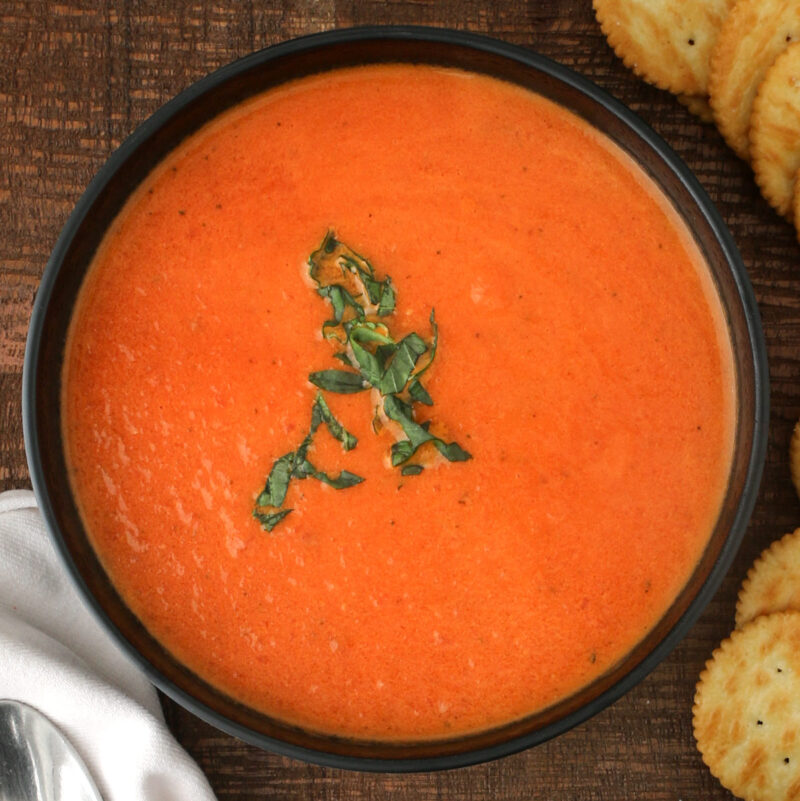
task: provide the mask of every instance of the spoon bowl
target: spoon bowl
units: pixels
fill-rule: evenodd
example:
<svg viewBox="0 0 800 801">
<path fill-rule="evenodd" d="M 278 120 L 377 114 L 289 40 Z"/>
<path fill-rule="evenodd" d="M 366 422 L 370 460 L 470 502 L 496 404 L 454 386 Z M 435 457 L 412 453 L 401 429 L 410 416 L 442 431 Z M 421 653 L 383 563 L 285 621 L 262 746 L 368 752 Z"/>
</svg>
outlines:
<svg viewBox="0 0 800 801">
<path fill-rule="evenodd" d="M 4 801 L 103 801 L 84 762 L 67 738 L 51 721 L 36 709 L 18 701 L 2 700 L 0 704 L 0 798 Z"/>
</svg>

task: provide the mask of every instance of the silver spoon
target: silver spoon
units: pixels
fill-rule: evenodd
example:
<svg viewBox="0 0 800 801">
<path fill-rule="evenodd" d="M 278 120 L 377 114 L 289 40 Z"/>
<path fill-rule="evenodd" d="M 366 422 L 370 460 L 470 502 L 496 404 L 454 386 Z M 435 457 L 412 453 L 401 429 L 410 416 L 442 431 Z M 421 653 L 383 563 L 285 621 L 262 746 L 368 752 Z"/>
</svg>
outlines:
<svg viewBox="0 0 800 801">
<path fill-rule="evenodd" d="M 0 801 L 103 801 L 83 761 L 61 731 L 37 710 L 25 704 L 10 700 L 0 700 Z"/>
</svg>

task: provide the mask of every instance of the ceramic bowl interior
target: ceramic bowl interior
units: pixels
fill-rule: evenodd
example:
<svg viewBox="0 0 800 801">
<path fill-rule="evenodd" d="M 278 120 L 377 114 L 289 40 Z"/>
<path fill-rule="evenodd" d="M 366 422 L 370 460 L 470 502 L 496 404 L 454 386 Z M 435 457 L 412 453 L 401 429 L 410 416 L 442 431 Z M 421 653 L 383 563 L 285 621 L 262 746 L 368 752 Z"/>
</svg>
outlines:
<svg viewBox="0 0 800 801">
<path fill-rule="evenodd" d="M 499 757 L 541 742 L 581 722 L 619 697 L 648 673 L 683 637 L 712 596 L 728 568 L 743 535 L 757 492 L 765 451 L 768 393 L 765 349 L 757 308 L 743 265 L 728 232 L 714 208 L 690 172 L 658 137 L 628 110 L 578 75 L 526 50 L 468 34 L 420 28 L 391 28 L 336 31 L 282 44 L 243 59 L 198 82 L 147 120 L 101 169 L 67 222 L 46 269 L 31 322 L 25 366 L 23 408 L 26 446 L 33 483 L 49 528 L 83 596 L 110 632 L 143 667 L 158 687 L 179 703 L 229 733 L 273 751 L 319 763 L 349 768 L 390 771 L 450 768 Z M 308 732 L 270 718 L 217 691 L 171 656 L 147 631 L 121 600 L 93 551 L 69 488 L 61 430 L 60 383 L 66 333 L 83 277 L 103 234 L 136 186 L 169 151 L 213 117 L 246 98 L 294 78 L 334 68 L 382 62 L 422 62 L 484 73 L 524 86 L 568 108 L 604 133 L 637 161 L 677 209 L 705 257 L 723 305 L 734 350 L 738 409 L 733 466 L 722 511 L 704 554 L 683 591 L 658 624 L 618 666 L 576 694 L 539 713 L 492 730 L 446 740 L 401 743 L 351 740 Z"/>
</svg>

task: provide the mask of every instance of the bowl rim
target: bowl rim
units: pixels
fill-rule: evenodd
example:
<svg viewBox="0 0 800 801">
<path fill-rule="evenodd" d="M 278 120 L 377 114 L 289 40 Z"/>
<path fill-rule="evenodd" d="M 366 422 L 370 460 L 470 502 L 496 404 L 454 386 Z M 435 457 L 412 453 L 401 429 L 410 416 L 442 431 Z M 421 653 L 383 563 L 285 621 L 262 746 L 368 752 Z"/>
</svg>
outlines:
<svg viewBox="0 0 800 801">
<path fill-rule="evenodd" d="M 769 379 L 766 347 L 759 311 L 750 280 L 728 227 L 695 176 L 662 138 L 628 108 L 583 76 L 531 50 L 480 34 L 439 27 L 404 25 L 342 28 L 292 39 L 253 52 L 202 77 L 163 105 L 136 128 L 98 170 L 70 214 L 54 246 L 43 273 L 30 320 L 23 367 L 22 400 L 24 442 L 32 485 L 49 533 L 80 596 L 104 628 L 161 691 L 195 715 L 235 737 L 275 753 L 326 766 L 366 771 L 417 772 L 463 767 L 517 753 L 566 732 L 616 701 L 644 678 L 674 649 L 705 609 L 729 569 L 743 537 L 757 498 L 766 455 L 769 414 Z M 696 595 L 677 622 L 645 657 L 611 686 L 580 707 L 541 728 L 483 748 L 429 757 L 378 758 L 326 752 L 281 740 L 253 730 L 222 715 L 166 678 L 124 637 L 86 585 L 62 536 L 43 469 L 36 414 L 36 383 L 44 323 L 58 275 L 79 228 L 101 191 L 111 182 L 122 165 L 148 139 L 196 99 L 250 69 L 293 54 L 313 49 L 372 40 L 401 40 L 457 46 L 500 57 L 542 73 L 584 95 L 615 117 L 651 148 L 688 193 L 716 239 L 742 305 L 753 368 L 754 416 L 752 445 L 738 505 L 727 536 L 717 558 Z"/>
</svg>

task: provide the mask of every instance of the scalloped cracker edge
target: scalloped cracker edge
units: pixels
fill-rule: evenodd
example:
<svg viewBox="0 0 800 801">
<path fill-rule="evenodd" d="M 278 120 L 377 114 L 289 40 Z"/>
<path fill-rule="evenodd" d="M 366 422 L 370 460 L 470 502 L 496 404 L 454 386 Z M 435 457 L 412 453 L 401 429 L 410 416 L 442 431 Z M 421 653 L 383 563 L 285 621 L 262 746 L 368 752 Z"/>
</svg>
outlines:
<svg viewBox="0 0 800 801">
<path fill-rule="evenodd" d="M 753 104 L 749 130 L 751 161 L 756 180 L 764 196 L 776 210 L 787 219 L 791 220 L 795 179 L 800 165 L 800 41 L 791 44 L 782 52 L 768 70 L 759 88 Z"/>
<path fill-rule="evenodd" d="M 747 623 L 761 615 L 790 610 L 800 612 L 800 527 L 794 532 L 787 534 L 764 550 L 748 572 L 738 596 L 735 619 L 737 628 L 741 628 Z"/>
<path fill-rule="evenodd" d="M 623 62 L 638 75 L 659 87 L 677 93 L 702 96 L 707 93 L 710 54 L 721 26 L 735 0 L 593 0 L 595 14 L 610 45 Z"/>
<path fill-rule="evenodd" d="M 677 94 L 677 100 L 704 123 L 714 123 L 713 113 L 709 104 L 707 96 L 703 95 L 697 95 Z"/>
<path fill-rule="evenodd" d="M 731 148 L 743 159 L 749 159 L 749 140 L 748 133 L 753 103 L 760 85 L 770 67 L 791 41 L 800 40 L 800 2 L 796 0 L 738 0 L 722 26 L 711 53 L 708 90 L 716 124 Z"/>
</svg>

